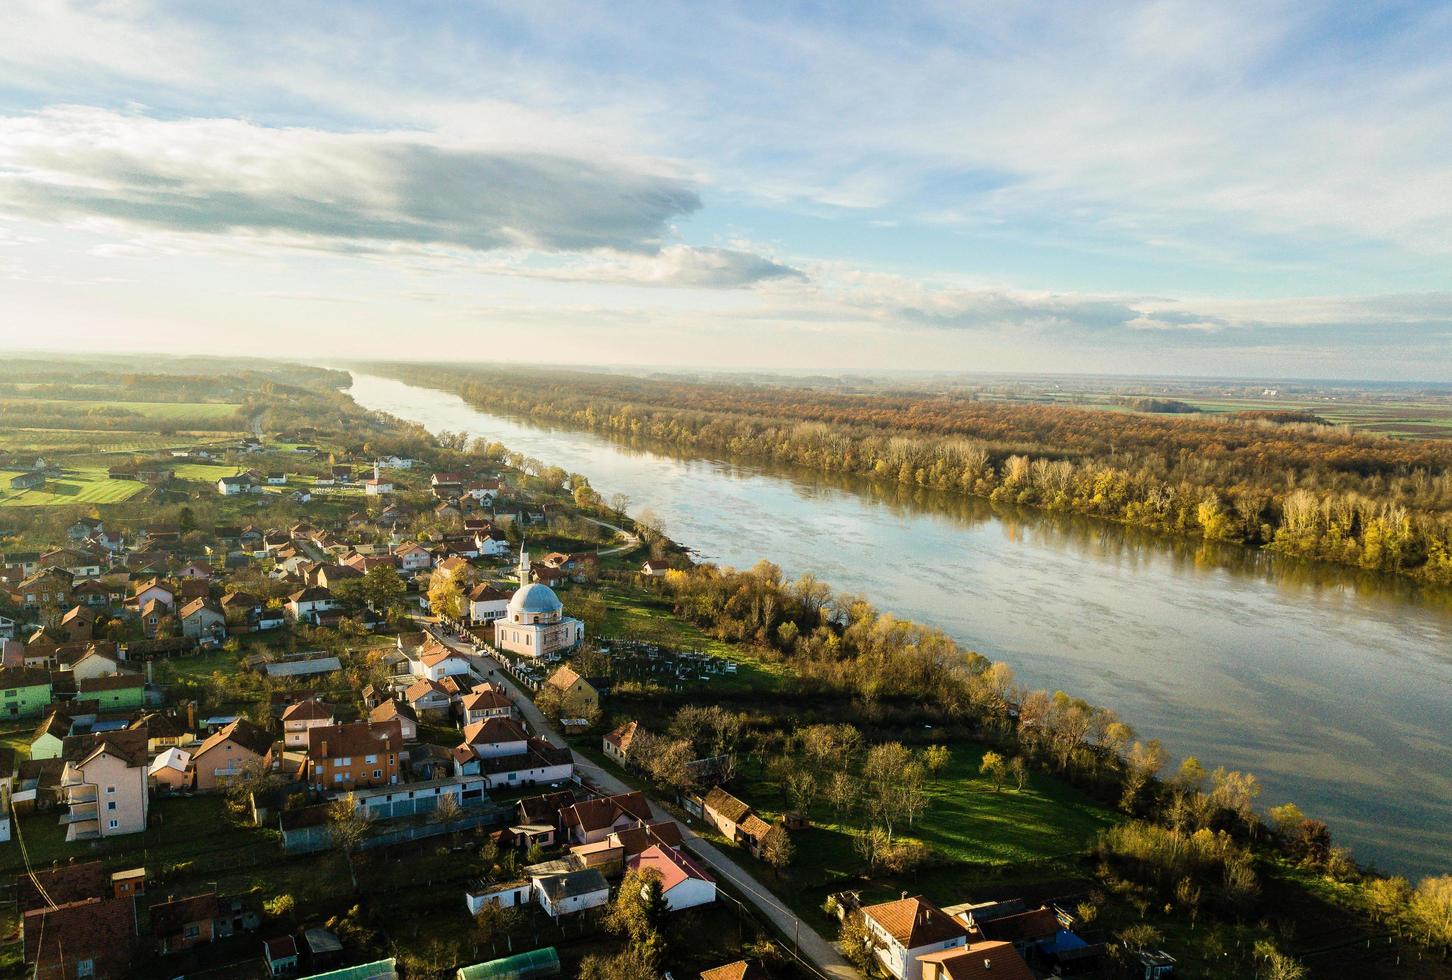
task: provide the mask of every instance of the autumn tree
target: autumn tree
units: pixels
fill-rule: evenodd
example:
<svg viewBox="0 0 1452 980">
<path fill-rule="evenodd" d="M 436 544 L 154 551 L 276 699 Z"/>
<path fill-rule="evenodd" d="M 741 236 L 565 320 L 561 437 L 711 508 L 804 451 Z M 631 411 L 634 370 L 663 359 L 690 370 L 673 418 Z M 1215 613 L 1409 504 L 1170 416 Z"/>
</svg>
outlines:
<svg viewBox="0 0 1452 980">
<path fill-rule="evenodd" d="M 983 756 L 979 769 L 979 773 L 986 776 L 991 782 L 995 793 L 999 792 L 1008 775 L 1008 767 L 1002 755 L 993 751 L 986 751 Z"/>
</svg>

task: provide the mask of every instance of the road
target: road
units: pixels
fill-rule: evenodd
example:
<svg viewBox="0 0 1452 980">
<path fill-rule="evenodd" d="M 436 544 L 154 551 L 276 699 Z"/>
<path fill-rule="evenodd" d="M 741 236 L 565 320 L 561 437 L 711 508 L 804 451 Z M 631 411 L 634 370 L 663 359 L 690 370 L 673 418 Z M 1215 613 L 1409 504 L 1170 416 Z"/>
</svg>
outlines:
<svg viewBox="0 0 1452 980">
<path fill-rule="evenodd" d="M 796 943 L 802 956 L 813 964 L 822 976 L 834 980 L 860 980 L 861 974 L 847 962 L 836 947 L 798 917 L 736 862 L 686 824 L 680 823 L 681 831 L 686 846 L 720 878 L 728 881 L 791 942 Z M 569 748 L 568 743 L 525 693 L 491 656 L 474 653 L 471 646 L 435 633 L 441 641 L 468 659 L 478 674 L 503 685 L 532 730 L 558 747 Z M 630 792 L 634 788 L 589 759 L 571 750 L 575 767 L 581 777 L 603 792 L 614 794 Z M 652 808 L 662 813 L 668 812 L 657 800 L 647 797 Z"/>
<path fill-rule="evenodd" d="M 634 549 L 640 544 L 639 536 L 623 527 L 593 518 L 583 516 L 583 519 L 598 526 L 612 530 L 626 539 L 623 544 L 600 550 L 596 553 L 600 557 L 606 557 Z"/>
</svg>

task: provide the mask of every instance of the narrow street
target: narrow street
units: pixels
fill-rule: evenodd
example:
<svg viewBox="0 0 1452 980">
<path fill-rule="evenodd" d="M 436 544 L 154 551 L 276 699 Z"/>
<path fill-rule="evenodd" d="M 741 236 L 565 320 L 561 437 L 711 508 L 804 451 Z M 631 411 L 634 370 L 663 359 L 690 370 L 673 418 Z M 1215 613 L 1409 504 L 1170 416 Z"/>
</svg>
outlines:
<svg viewBox="0 0 1452 980">
<path fill-rule="evenodd" d="M 835 946 L 798 917 L 735 861 L 685 823 L 680 823 L 685 845 L 721 879 L 728 882 L 762 914 L 776 926 L 789 945 L 795 942 L 803 957 L 815 965 L 820 974 L 832 980 L 858 980 L 860 973 L 848 963 Z M 441 641 L 468 659 L 478 674 L 505 687 L 533 731 L 543 736 L 558 747 L 568 747 L 568 743 L 493 657 L 476 653 L 466 644 L 435 633 Z M 629 792 L 632 788 L 616 776 L 572 750 L 575 767 L 581 777 L 602 792 L 613 794 Z M 652 808 L 662 813 L 668 812 L 656 799 L 648 798 Z"/>
</svg>

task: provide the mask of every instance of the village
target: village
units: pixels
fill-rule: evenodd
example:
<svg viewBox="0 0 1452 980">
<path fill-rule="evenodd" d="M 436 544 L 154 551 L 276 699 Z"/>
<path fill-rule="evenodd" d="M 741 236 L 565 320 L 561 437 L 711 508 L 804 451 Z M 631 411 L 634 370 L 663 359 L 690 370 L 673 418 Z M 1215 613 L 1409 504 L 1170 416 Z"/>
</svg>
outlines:
<svg viewBox="0 0 1452 980">
<path fill-rule="evenodd" d="M 0 620 L 4 717 L 29 726 L 6 738 L 2 834 L 23 853 L 16 914 L 24 966 L 36 976 L 120 976 L 143 960 L 169 972 L 223 947 L 235 976 L 390 976 L 408 968 L 366 944 L 350 949 L 347 913 L 309 921 L 263 888 L 175 890 L 187 875 L 157 873 L 154 840 L 176 808 L 221 798 L 288 860 L 341 853 L 359 894 L 355 864 L 436 842 L 481 841 L 488 858 L 453 899 L 504 956 L 458 968 L 458 976 L 545 976 L 570 966 L 570 936 L 594 933 L 627 887 L 673 914 L 733 905 L 737 919 L 748 912 L 768 954 L 705 967 L 702 978 L 857 975 L 837 950 L 778 901 L 754 876 L 808 819 L 788 812 L 768 820 L 725 788 L 731 765 L 710 757 L 689 761 L 694 789 L 655 800 L 639 789 L 649 732 L 635 719 L 602 728 L 613 682 L 661 675 L 674 686 L 736 676 L 738 661 L 625 636 L 587 635 L 587 623 L 568 614 L 556 590 L 600 579 L 602 560 L 647 583 L 666 575 L 672 562 L 629 529 L 595 521 L 624 543 L 530 556 L 528 540 L 549 540 L 555 503 L 511 485 L 505 466 L 439 472 L 405 457 L 329 464 L 302 480 L 252 437 L 228 449 L 234 459 L 261 454 L 269 466 L 243 467 L 191 492 L 235 502 L 284 495 L 293 507 L 352 500 L 357 510 L 280 525 L 110 527 L 103 516 L 77 519 L 51 551 L 6 554 L 2 575 L 12 614 Z M 1077 939 L 1065 909 L 1001 902 L 939 909 L 920 897 L 863 906 L 856 893 L 843 893 L 828 904 L 841 920 L 859 911 L 881 967 L 899 980 L 980 975 L 1020 977 L 1103 960 L 1104 946 Z M 176 471 L 161 461 L 108 475 L 169 484 Z M 521 949 L 515 939 L 552 923 L 561 942 Z M 421 515 L 445 531 L 409 538 Z M 218 666 L 210 692 L 192 662 Z M 1145 977 L 1169 976 L 1172 960 L 1163 954 Z M 745 852 L 735 859 L 702 834 Z M 221 452 L 187 452 L 193 466 Z"/>
</svg>

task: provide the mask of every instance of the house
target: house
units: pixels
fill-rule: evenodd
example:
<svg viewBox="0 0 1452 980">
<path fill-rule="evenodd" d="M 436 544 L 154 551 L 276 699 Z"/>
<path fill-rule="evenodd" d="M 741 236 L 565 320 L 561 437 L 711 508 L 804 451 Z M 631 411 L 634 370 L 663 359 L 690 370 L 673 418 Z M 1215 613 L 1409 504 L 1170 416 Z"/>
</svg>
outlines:
<svg viewBox="0 0 1452 980">
<path fill-rule="evenodd" d="M 148 768 L 149 781 L 153 786 L 170 791 L 178 791 L 192 788 L 191 755 L 186 751 L 176 746 L 164 750 L 154 758 Z"/>
<path fill-rule="evenodd" d="M 309 698 L 290 705 L 284 709 L 281 717 L 284 733 L 284 744 L 286 748 L 300 748 L 305 749 L 308 743 L 308 733 L 311 728 L 331 725 L 335 723 L 334 713 L 331 707 L 314 698 Z"/>
<path fill-rule="evenodd" d="M 704 820 L 730 841 L 745 843 L 755 853 L 769 827 L 754 811 L 750 806 L 718 786 L 708 792 L 702 802 L 702 815 Z"/>
<path fill-rule="evenodd" d="M 464 729 L 464 739 L 462 744 L 471 748 L 479 758 L 517 755 L 527 751 L 528 735 L 519 723 L 509 718 L 492 717 L 469 725 Z"/>
<path fill-rule="evenodd" d="M 140 608 L 140 617 L 144 636 L 148 639 L 156 639 L 164 630 L 164 625 L 170 615 L 170 607 L 159 599 L 150 599 Z"/>
<path fill-rule="evenodd" d="M 168 748 L 179 746 L 185 741 L 190 741 L 190 736 L 172 716 L 163 712 L 150 712 L 141 716 L 130 724 L 129 729 L 146 732 L 148 754 L 156 754 Z"/>
<path fill-rule="evenodd" d="M 619 726 L 602 738 L 602 750 L 609 759 L 623 767 L 628 766 L 631 746 L 644 731 L 637 721 L 632 720 Z"/>
<path fill-rule="evenodd" d="M 128 899 L 92 896 L 51 907 L 47 905 L 27 911 L 23 916 L 24 959 L 34 977 L 50 980 L 117 980 L 131 976 L 131 949 L 136 930 L 134 903 Z"/>
<path fill-rule="evenodd" d="M 271 977 L 289 976 L 297 972 L 299 967 L 299 954 L 296 942 L 292 936 L 281 936 L 268 939 L 263 944 L 263 955 Z"/>
<path fill-rule="evenodd" d="M 699 975 L 700 980 L 770 980 L 769 976 L 757 961 L 751 961 L 741 960 L 702 971 Z"/>
<path fill-rule="evenodd" d="M 176 572 L 178 578 L 183 580 L 192 579 L 207 581 L 212 577 L 212 567 L 203 561 L 191 561 Z"/>
<path fill-rule="evenodd" d="M 12 476 L 9 481 L 10 490 L 26 490 L 43 486 L 46 481 L 46 475 L 44 471 L 33 471 Z"/>
<path fill-rule="evenodd" d="M 59 629 L 66 642 L 86 641 L 93 638 L 96 618 L 96 614 L 88 607 L 78 605 L 69 609 L 62 617 L 59 623 Z"/>
<path fill-rule="evenodd" d="M 133 588 L 132 596 L 127 600 L 127 604 L 142 610 L 147 604 L 153 600 L 157 601 L 169 611 L 175 605 L 175 591 L 154 577 L 136 583 Z"/>
<path fill-rule="evenodd" d="M 922 980 L 1035 980 L 1035 975 L 1010 943 L 986 941 L 919 956 Z"/>
<path fill-rule="evenodd" d="M 394 492 L 394 485 L 391 480 L 375 476 L 375 477 L 365 480 L 363 484 L 365 495 L 370 496 L 383 496 Z"/>
<path fill-rule="evenodd" d="M 273 739 L 269 733 L 245 718 L 238 718 L 207 738 L 191 755 L 191 764 L 194 771 L 196 789 L 203 792 L 220 789 L 228 779 L 242 774 L 249 765 L 268 765 L 272 759 Z"/>
<path fill-rule="evenodd" d="M 159 952 L 164 954 L 178 952 L 213 941 L 216 937 L 215 925 L 220 911 L 216 892 L 209 893 L 169 901 L 150 906 L 150 922 Z"/>
<path fill-rule="evenodd" d="M 90 736 L 73 759 L 66 761 L 59 784 L 67 811 L 59 819 L 67 826 L 66 842 L 138 833 L 146 829 L 149 810 L 148 763 L 144 736 L 134 732 L 122 731 Z"/>
<path fill-rule="evenodd" d="M 72 677 L 76 681 L 89 680 L 118 674 L 121 669 L 119 659 L 113 654 L 103 652 L 92 645 L 80 658 L 71 664 Z"/>
<path fill-rule="evenodd" d="M 540 905 L 551 918 L 558 920 L 561 916 L 580 912 L 607 904 L 609 900 L 609 883 L 597 869 L 546 874 L 534 878 L 532 884 Z"/>
<path fill-rule="evenodd" d="M 531 883 L 523 878 L 502 882 L 492 882 L 476 881 L 465 889 L 466 905 L 471 916 L 477 916 L 484 906 L 496 902 L 503 908 L 520 907 L 528 903 L 533 893 Z"/>
<path fill-rule="evenodd" d="M 431 475 L 430 482 L 431 489 L 435 496 L 442 497 L 457 497 L 462 490 L 463 474 L 455 472 L 436 472 Z"/>
<path fill-rule="evenodd" d="M 410 657 L 409 669 L 413 675 L 438 682 L 447 676 L 468 675 L 471 671 L 471 664 L 464 656 L 430 638 L 419 651 L 416 658 Z"/>
<path fill-rule="evenodd" d="M 544 783 L 557 784 L 572 777 L 574 771 L 573 758 L 569 749 L 555 747 L 543 738 L 529 738 L 522 753 L 481 757 L 470 744 L 460 744 L 451 751 L 455 774 L 460 775 L 480 775 L 485 777 L 487 788 L 514 787 Z"/>
<path fill-rule="evenodd" d="M 111 604 L 111 594 L 107 587 L 100 582 L 93 579 L 89 579 L 76 584 L 72 591 L 73 601 L 92 609 L 103 608 Z"/>
<path fill-rule="evenodd" d="M 643 794 L 637 790 L 624 794 L 577 802 L 561 810 L 560 817 L 562 829 L 573 843 L 581 844 L 598 842 L 616 831 L 630 828 L 653 820 L 654 815 Z"/>
<path fill-rule="evenodd" d="M 417 742 L 418 734 L 418 720 L 416 711 L 408 704 L 395 699 L 388 699 L 369 709 L 368 721 L 377 724 L 388 724 L 396 721 L 399 726 L 402 738 L 405 743 Z"/>
<path fill-rule="evenodd" d="M 974 926 L 984 939 L 1011 943 L 1022 954 L 1042 943 L 1054 940 L 1060 929 L 1057 913 L 1050 906 L 991 917 L 978 914 L 973 915 Z"/>
<path fill-rule="evenodd" d="M 117 674 L 78 681 L 76 685 L 79 698 L 99 701 L 100 712 L 122 712 L 139 710 L 144 706 L 145 680 L 141 674 Z"/>
<path fill-rule="evenodd" d="M 680 850 L 655 844 L 626 861 L 626 867 L 631 870 L 653 871 L 660 875 L 662 894 L 671 912 L 713 903 L 716 899 L 716 884 L 713 878 Z"/>
<path fill-rule="evenodd" d="M 21 718 L 38 716 L 52 700 L 52 679 L 49 671 L 33 667 L 0 667 L 0 717 Z"/>
<path fill-rule="evenodd" d="M 929 954 L 966 946 L 969 932 L 959 921 L 920 897 L 910 897 L 863 907 L 861 911 L 878 961 L 887 972 L 898 980 L 922 980 L 923 970 L 919 957 Z"/>
<path fill-rule="evenodd" d="M 11 590 L 11 598 L 15 605 L 28 612 L 36 612 L 46 607 L 64 608 L 70 605 L 73 576 L 67 571 L 56 567 L 34 573 Z"/>
<path fill-rule="evenodd" d="M 34 732 L 30 745 L 30 758 L 34 760 L 57 759 L 61 757 L 65 739 L 70 735 L 73 725 L 73 720 L 57 708 L 50 711 Z"/>
<path fill-rule="evenodd" d="M 196 639 L 225 637 L 226 633 L 226 613 L 216 601 L 208 597 L 195 599 L 183 606 L 178 614 L 183 636 Z"/>
<path fill-rule="evenodd" d="M 394 549 L 393 554 L 398 561 L 400 570 L 405 573 L 414 573 L 427 570 L 432 567 L 433 561 L 432 554 L 427 549 L 415 542 L 411 542 L 400 545 Z"/>
<path fill-rule="evenodd" d="M 357 788 L 396 784 L 399 780 L 399 754 L 403 745 L 401 726 L 395 723 L 374 724 L 368 721 L 317 727 L 309 729 L 307 780 L 317 791 L 350 791 Z"/>
<path fill-rule="evenodd" d="M 418 716 L 426 716 L 438 719 L 448 716 L 452 702 L 449 695 L 438 682 L 427 678 L 420 678 L 403 692 L 403 698 Z"/>
<path fill-rule="evenodd" d="M 463 717 L 463 722 L 466 726 L 492 718 L 510 718 L 514 717 L 515 707 L 513 701 L 493 685 L 481 685 L 461 698 L 460 704 Z"/>
<path fill-rule="evenodd" d="M 561 694 L 563 704 L 572 712 L 583 709 L 580 713 L 593 713 L 599 710 L 599 691 L 567 664 L 559 666 L 544 683 Z"/>
<path fill-rule="evenodd" d="M 290 595 L 284 607 L 286 618 L 291 622 L 317 624 L 321 615 L 336 610 L 340 605 L 327 588 L 318 586 L 303 589 Z"/>
<path fill-rule="evenodd" d="M 1176 959 L 1160 949 L 1139 949 L 1131 952 L 1133 975 L 1137 980 L 1166 980 L 1174 976 Z"/>
<path fill-rule="evenodd" d="M 233 496 L 256 491 L 256 486 L 252 478 L 244 474 L 243 475 L 229 476 L 219 478 L 216 483 L 217 492 L 224 496 Z"/>
</svg>

